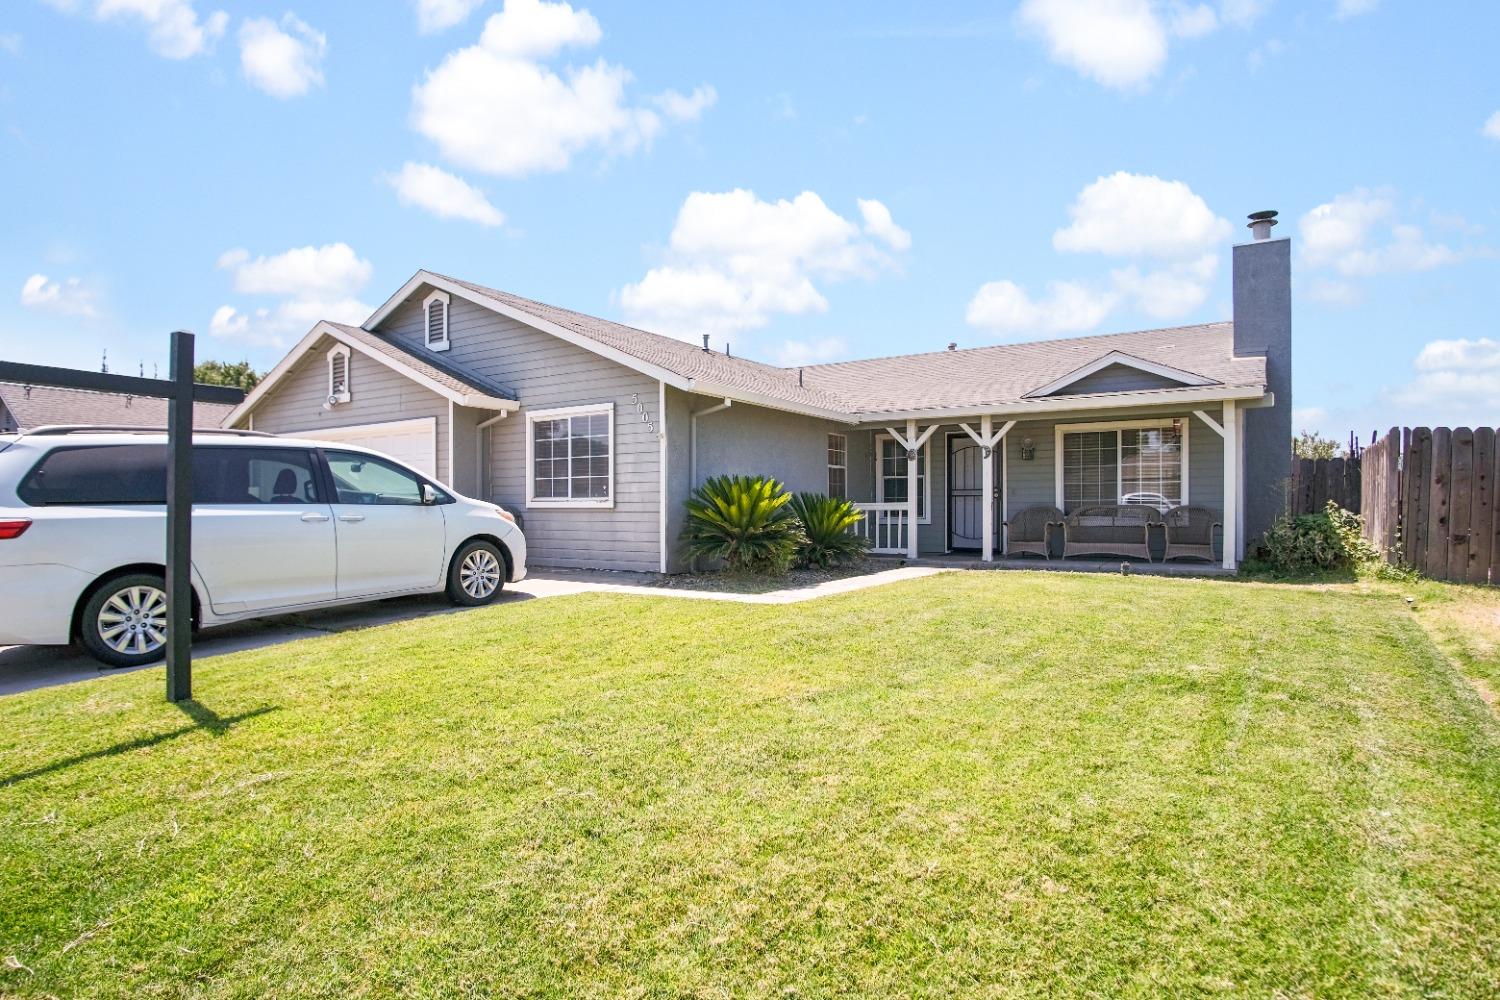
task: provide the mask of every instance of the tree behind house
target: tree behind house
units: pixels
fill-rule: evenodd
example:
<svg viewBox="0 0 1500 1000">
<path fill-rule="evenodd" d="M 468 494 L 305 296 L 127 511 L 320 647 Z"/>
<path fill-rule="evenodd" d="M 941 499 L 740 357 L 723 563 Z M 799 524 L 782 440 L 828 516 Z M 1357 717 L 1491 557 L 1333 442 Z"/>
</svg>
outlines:
<svg viewBox="0 0 1500 1000">
<path fill-rule="evenodd" d="M 1293 456 L 1300 459 L 1332 459 L 1340 456 L 1343 447 L 1336 440 L 1320 437 L 1316 433 L 1304 430 L 1293 439 Z"/>
<path fill-rule="evenodd" d="M 254 388 L 262 378 L 261 374 L 257 373 L 247 360 L 232 363 L 210 360 L 194 365 L 194 381 L 201 384 L 231 386 L 248 392 Z"/>
</svg>

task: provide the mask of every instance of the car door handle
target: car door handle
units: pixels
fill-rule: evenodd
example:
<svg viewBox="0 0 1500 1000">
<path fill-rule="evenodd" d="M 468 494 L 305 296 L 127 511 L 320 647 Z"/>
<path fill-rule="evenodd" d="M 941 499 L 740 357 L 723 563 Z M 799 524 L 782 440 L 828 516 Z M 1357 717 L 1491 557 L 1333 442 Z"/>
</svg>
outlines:
<svg viewBox="0 0 1500 1000">
<path fill-rule="evenodd" d="M 319 523 L 326 522 L 330 519 L 328 515 L 321 514 L 314 512 L 308 512 L 301 515 L 301 521 L 308 523 Z"/>
<path fill-rule="evenodd" d="M 364 515 L 356 514 L 346 514 L 337 516 L 339 521 L 349 523 L 364 521 L 365 517 Z"/>
</svg>

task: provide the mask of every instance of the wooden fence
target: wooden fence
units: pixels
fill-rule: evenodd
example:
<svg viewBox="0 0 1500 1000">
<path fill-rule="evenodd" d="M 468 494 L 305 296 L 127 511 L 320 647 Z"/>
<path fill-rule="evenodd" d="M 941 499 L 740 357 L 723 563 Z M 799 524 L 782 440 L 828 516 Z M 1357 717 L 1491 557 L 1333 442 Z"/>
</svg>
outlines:
<svg viewBox="0 0 1500 1000">
<path fill-rule="evenodd" d="M 1391 563 L 1408 565 L 1429 578 L 1472 583 L 1500 584 L 1500 511 L 1496 496 L 1497 460 L 1497 431 L 1493 428 L 1417 428 L 1395 428 L 1363 452 L 1364 535 Z"/>
<path fill-rule="evenodd" d="M 1291 464 L 1289 504 L 1291 515 L 1298 515 L 1323 512 L 1330 499 L 1343 508 L 1357 513 L 1361 511 L 1362 475 L 1362 457 L 1323 459 L 1301 459 L 1293 457 Z"/>
</svg>

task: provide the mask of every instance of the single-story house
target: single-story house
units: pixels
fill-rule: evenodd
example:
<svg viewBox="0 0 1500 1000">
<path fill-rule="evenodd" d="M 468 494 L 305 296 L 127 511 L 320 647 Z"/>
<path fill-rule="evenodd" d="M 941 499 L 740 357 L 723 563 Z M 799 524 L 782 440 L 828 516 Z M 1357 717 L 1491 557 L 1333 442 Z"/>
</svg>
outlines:
<svg viewBox="0 0 1500 1000">
<path fill-rule="evenodd" d="M 167 401 L 163 399 L 89 390 L 34 385 L 0 381 L 0 433 L 13 433 L 50 425 L 90 425 L 128 427 L 165 428 L 167 423 Z M 197 428 L 218 429 L 236 406 L 226 403 L 194 402 L 194 423 Z"/>
<path fill-rule="evenodd" d="M 729 473 L 771 474 L 793 489 L 842 494 L 864 506 L 877 549 L 915 556 L 969 549 L 986 560 L 1006 550 L 1005 524 L 1020 508 L 1042 503 L 1066 510 L 1149 497 L 1165 506 L 1205 506 L 1220 515 L 1222 565 L 1231 569 L 1282 509 L 1291 443 L 1290 246 L 1261 218 L 1252 241 L 1233 248 L 1233 321 L 786 368 L 766 364 L 424 270 L 417 273 L 359 326 L 319 322 L 224 421 L 228 426 L 365 444 L 392 454 L 465 494 L 490 499 L 521 514 L 534 565 L 676 572 L 685 498 L 707 477 Z"/>
</svg>

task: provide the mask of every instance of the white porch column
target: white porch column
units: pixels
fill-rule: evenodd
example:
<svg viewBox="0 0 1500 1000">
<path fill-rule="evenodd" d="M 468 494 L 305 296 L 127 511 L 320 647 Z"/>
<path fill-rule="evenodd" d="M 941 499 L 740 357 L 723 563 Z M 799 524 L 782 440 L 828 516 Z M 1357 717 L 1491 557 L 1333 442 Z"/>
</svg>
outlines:
<svg viewBox="0 0 1500 1000">
<path fill-rule="evenodd" d="M 993 562 L 994 532 L 993 490 L 993 458 L 992 419 L 990 415 L 986 414 L 981 417 L 982 457 L 982 562 Z"/>
<path fill-rule="evenodd" d="M 1241 488 L 1239 472 L 1240 468 L 1239 450 L 1240 438 L 1236 400 L 1226 400 L 1223 405 L 1222 419 L 1224 508 L 1222 522 L 1223 567 L 1231 571 L 1237 569 L 1240 497 Z"/>
<path fill-rule="evenodd" d="M 916 419 L 908 419 L 906 426 L 907 460 L 906 485 L 908 497 L 907 504 L 907 558 L 914 560 L 918 557 L 918 481 L 917 477 L 918 463 L 917 424 Z"/>
</svg>

